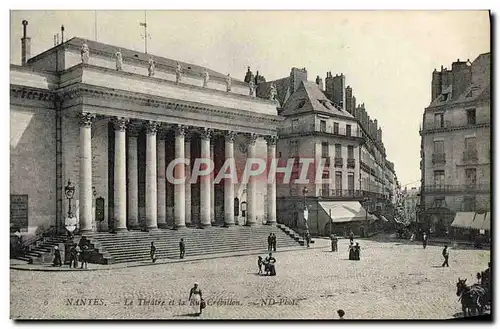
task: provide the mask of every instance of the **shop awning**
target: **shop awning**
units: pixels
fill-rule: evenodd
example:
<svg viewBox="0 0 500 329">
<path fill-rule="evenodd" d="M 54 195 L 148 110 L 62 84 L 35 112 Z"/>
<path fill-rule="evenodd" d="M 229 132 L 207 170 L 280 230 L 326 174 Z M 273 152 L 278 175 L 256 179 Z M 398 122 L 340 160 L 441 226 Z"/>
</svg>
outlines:
<svg viewBox="0 0 500 329">
<path fill-rule="evenodd" d="M 457 212 L 455 216 L 455 218 L 451 225 L 452 227 L 463 228 L 467 228 L 465 229 L 471 228 L 471 226 L 474 220 L 476 213 L 474 212 Z"/>
<path fill-rule="evenodd" d="M 491 212 L 487 212 L 485 215 L 482 228 L 483 229 L 487 231 L 489 231 L 491 230 L 490 213 Z"/>
<path fill-rule="evenodd" d="M 349 201 L 347 202 L 319 202 L 320 207 L 331 217 L 332 222 L 337 223 L 357 221 L 364 221 L 366 216 L 365 210 L 364 209 L 359 202 L 353 201 Z M 368 219 L 370 219 L 370 215 L 368 215 Z"/>
<path fill-rule="evenodd" d="M 471 224 L 470 228 L 472 229 L 481 230 L 483 226 L 485 218 L 485 213 L 476 213 L 473 221 Z"/>
</svg>

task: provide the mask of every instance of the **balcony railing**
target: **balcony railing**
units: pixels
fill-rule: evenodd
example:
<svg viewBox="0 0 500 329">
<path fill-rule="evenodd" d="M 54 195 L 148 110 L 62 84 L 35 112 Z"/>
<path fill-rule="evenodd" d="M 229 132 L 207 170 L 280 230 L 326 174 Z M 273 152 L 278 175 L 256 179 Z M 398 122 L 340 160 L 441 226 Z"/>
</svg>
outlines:
<svg viewBox="0 0 500 329">
<path fill-rule="evenodd" d="M 432 155 L 432 163 L 435 164 L 444 164 L 445 162 L 445 153 L 435 153 L 433 154 Z"/>
<path fill-rule="evenodd" d="M 347 189 L 331 189 L 330 192 L 330 196 L 333 197 L 362 197 L 362 192 L 361 190 Z"/>
<path fill-rule="evenodd" d="M 353 158 L 348 158 L 347 161 L 347 168 L 355 168 L 355 159 Z"/>
<path fill-rule="evenodd" d="M 337 167 L 342 167 L 343 165 L 343 158 L 341 157 L 335 157 L 334 160 L 334 166 Z"/>
<path fill-rule="evenodd" d="M 361 137 L 358 129 L 354 126 L 349 130 L 344 127 L 340 127 L 338 130 L 331 126 L 321 126 L 320 124 L 314 125 L 316 124 L 306 124 L 302 125 L 292 126 L 278 128 L 278 133 L 283 134 L 303 133 L 314 132 L 319 132 L 338 136 L 351 137 Z"/>
<path fill-rule="evenodd" d="M 448 121 L 450 120 L 440 121 L 436 121 L 427 123 L 427 125 L 424 121 L 424 127 L 420 131 L 425 133 L 435 131 L 448 129 L 459 128 L 465 128 L 474 127 L 480 125 L 490 124 L 492 122 L 489 120 L 477 120 L 476 118 L 475 123 L 462 122 Z"/>
<path fill-rule="evenodd" d="M 470 150 L 463 152 L 463 158 L 464 162 L 474 162 L 478 161 L 478 151 L 476 150 Z"/>
<path fill-rule="evenodd" d="M 460 185 L 425 185 L 423 189 L 422 188 L 423 193 L 440 193 L 461 192 L 490 192 L 490 184 L 462 184 Z"/>
</svg>

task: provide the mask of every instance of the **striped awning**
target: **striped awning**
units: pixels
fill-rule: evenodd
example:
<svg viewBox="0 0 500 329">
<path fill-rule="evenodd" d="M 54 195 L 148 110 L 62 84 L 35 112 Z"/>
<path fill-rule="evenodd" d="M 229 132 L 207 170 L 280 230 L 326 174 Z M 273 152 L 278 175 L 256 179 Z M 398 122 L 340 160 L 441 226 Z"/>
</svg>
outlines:
<svg viewBox="0 0 500 329">
<path fill-rule="evenodd" d="M 455 216 L 455 218 L 451 225 L 453 227 L 470 229 L 474 220 L 476 213 L 474 212 L 457 212 Z"/>
<path fill-rule="evenodd" d="M 481 230 L 483 226 L 485 217 L 485 213 L 476 213 L 473 221 L 471 224 L 470 228 L 473 229 L 477 230 Z"/>
<path fill-rule="evenodd" d="M 483 229 L 487 231 L 489 231 L 491 230 L 490 213 L 491 212 L 487 212 L 485 215 L 482 228 Z"/>
<path fill-rule="evenodd" d="M 324 209 L 324 210 L 328 216 L 331 216 L 331 221 L 334 223 L 348 222 L 357 221 L 365 221 L 366 214 L 360 203 L 356 201 L 347 201 L 345 202 L 319 202 L 320 207 Z M 368 214 L 368 219 L 370 219 L 369 216 Z"/>
</svg>

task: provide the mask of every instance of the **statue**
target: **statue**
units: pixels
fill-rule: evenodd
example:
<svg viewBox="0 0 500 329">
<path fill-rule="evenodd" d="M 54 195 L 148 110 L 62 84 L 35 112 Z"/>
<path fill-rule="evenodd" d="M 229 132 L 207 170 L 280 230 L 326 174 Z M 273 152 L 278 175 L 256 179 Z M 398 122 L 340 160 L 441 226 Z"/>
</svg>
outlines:
<svg viewBox="0 0 500 329">
<path fill-rule="evenodd" d="M 117 71 L 121 71 L 122 69 L 123 60 L 121 52 L 121 49 L 120 49 L 115 53 L 116 61 L 116 69 Z"/>
<path fill-rule="evenodd" d="M 254 78 L 251 78 L 249 84 L 249 96 L 254 97 L 255 95 L 254 96 L 255 89 L 255 85 L 253 79 Z"/>
<path fill-rule="evenodd" d="M 274 83 L 272 83 L 270 89 L 269 96 L 269 100 L 277 101 L 276 100 L 277 91 L 275 86 Z"/>
<path fill-rule="evenodd" d="M 85 43 L 83 43 L 81 47 L 81 57 L 82 63 L 87 64 L 89 64 L 88 63 L 90 56 L 89 48 L 87 44 Z"/>
<path fill-rule="evenodd" d="M 210 78 L 209 74 L 207 70 L 206 68 L 203 74 L 203 87 L 207 87 L 208 86 L 208 82 Z"/>
<path fill-rule="evenodd" d="M 153 75 L 154 77 L 155 71 L 155 62 L 153 58 L 150 58 L 149 61 L 148 72 L 148 76 L 152 77 Z"/>
<path fill-rule="evenodd" d="M 230 76 L 230 74 L 228 74 L 226 78 L 226 90 L 227 92 L 231 91 L 231 88 L 232 80 Z"/>
<path fill-rule="evenodd" d="M 181 63 L 177 63 L 176 74 L 176 83 L 177 83 L 181 82 L 182 74 L 182 68 L 180 64 Z"/>
</svg>

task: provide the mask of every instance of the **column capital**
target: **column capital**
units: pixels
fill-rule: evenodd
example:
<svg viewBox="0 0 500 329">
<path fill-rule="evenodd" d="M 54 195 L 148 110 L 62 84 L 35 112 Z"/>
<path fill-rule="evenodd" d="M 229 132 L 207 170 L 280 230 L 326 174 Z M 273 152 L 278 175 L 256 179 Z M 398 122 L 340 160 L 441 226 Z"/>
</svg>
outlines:
<svg viewBox="0 0 500 329">
<path fill-rule="evenodd" d="M 201 135 L 201 139 L 210 140 L 212 136 L 213 130 L 209 128 L 203 128 L 200 133 Z"/>
<path fill-rule="evenodd" d="M 259 135 L 252 133 L 248 135 L 248 141 L 250 145 L 255 145 L 256 143 L 257 138 L 258 140 Z"/>
<path fill-rule="evenodd" d="M 277 142 L 277 138 L 278 139 L 276 135 L 267 135 L 266 137 L 265 135 L 265 139 L 268 145 L 276 145 Z"/>
<path fill-rule="evenodd" d="M 226 142 L 233 143 L 237 134 L 236 132 L 232 131 L 227 131 L 225 134 L 225 140 Z"/>
<path fill-rule="evenodd" d="M 120 117 L 114 117 L 112 120 L 114 128 L 117 131 L 125 131 L 129 123 L 129 119 L 128 118 Z"/>
<path fill-rule="evenodd" d="M 174 127 L 175 137 L 180 137 L 180 136 L 184 137 L 186 134 L 186 126 L 182 125 L 175 125 Z"/>
<path fill-rule="evenodd" d="M 146 132 L 149 136 L 149 134 L 153 135 L 156 134 L 157 131 L 160 125 L 160 122 L 152 121 L 148 121 L 146 124 Z"/>
<path fill-rule="evenodd" d="M 94 113 L 83 112 L 79 114 L 79 122 L 80 126 L 85 127 L 91 127 L 92 123 L 96 116 Z"/>
</svg>

